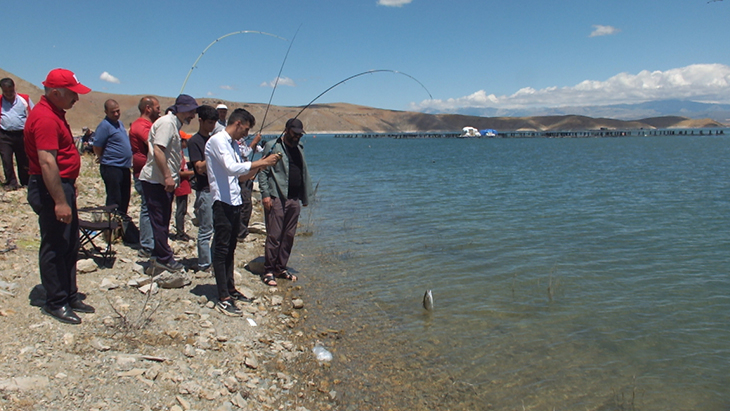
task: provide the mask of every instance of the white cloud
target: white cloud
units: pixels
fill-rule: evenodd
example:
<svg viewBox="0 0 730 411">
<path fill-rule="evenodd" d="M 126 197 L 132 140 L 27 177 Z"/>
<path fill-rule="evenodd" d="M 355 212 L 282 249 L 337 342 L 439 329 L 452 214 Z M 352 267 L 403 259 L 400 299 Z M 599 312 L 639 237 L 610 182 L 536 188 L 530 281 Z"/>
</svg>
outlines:
<svg viewBox="0 0 730 411">
<path fill-rule="evenodd" d="M 112 83 L 119 84 L 120 80 L 106 71 L 105 71 L 100 75 L 100 79 L 107 82 Z"/>
<path fill-rule="evenodd" d="M 671 99 L 686 99 L 703 102 L 730 104 L 730 66 L 719 64 L 696 64 L 689 66 L 662 71 L 642 71 L 636 74 L 620 73 L 604 81 L 592 80 L 585 80 L 571 87 L 549 87 L 539 90 L 529 87 L 525 87 L 510 95 L 497 96 L 481 90 L 466 96 L 444 100 L 427 100 L 412 104 L 411 108 L 418 111 L 429 109 L 444 112 L 450 112 L 463 108 L 495 108 L 512 109 L 542 107 L 554 107 L 642 103 L 647 101 Z"/>
<path fill-rule="evenodd" d="M 590 35 L 589 37 L 593 37 L 611 35 L 616 34 L 621 31 L 620 30 L 612 26 L 598 25 L 593 25 L 594 30 Z"/>
<path fill-rule="evenodd" d="M 412 0 L 378 0 L 377 4 L 379 5 L 391 7 L 401 7 L 406 4 L 408 4 L 412 2 Z"/>
<path fill-rule="evenodd" d="M 234 90 L 236 89 L 232 86 L 228 85 L 221 85 L 220 88 L 224 90 Z"/>
<path fill-rule="evenodd" d="M 215 94 L 213 92 L 209 91 L 205 94 L 208 96 L 214 96 Z"/>
<path fill-rule="evenodd" d="M 292 87 L 296 87 L 296 83 L 291 78 L 285 77 L 279 77 L 278 81 L 278 85 L 288 86 Z M 276 77 L 275 79 L 269 82 L 264 82 L 260 84 L 260 87 L 268 87 L 272 88 L 277 84 L 276 81 Z"/>
</svg>

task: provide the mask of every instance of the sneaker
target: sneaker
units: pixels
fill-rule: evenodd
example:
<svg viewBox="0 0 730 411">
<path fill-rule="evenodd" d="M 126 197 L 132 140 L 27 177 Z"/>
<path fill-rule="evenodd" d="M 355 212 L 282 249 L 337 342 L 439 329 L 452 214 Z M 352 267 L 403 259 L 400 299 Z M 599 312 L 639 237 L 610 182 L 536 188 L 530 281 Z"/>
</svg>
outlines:
<svg viewBox="0 0 730 411">
<path fill-rule="evenodd" d="M 235 300 L 248 303 L 252 302 L 253 300 L 246 297 L 241 293 L 237 290 L 232 290 L 234 291 L 229 292 L 230 297 Z"/>
<path fill-rule="evenodd" d="M 225 300 L 219 301 L 216 305 L 216 310 L 228 316 L 233 316 L 235 317 L 243 315 L 242 311 L 235 305 L 231 299 L 227 299 L 229 300 Z"/>
<path fill-rule="evenodd" d="M 138 250 L 138 256 L 142 258 L 147 259 L 151 257 L 152 255 L 152 250 L 143 247 Z"/>
<path fill-rule="evenodd" d="M 184 267 L 184 265 L 177 261 L 173 260 L 171 262 L 164 264 L 166 263 L 162 263 L 158 260 L 157 259 L 153 260 L 155 266 L 158 268 L 168 271 L 173 272 L 182 271 Z"/>
</svg>

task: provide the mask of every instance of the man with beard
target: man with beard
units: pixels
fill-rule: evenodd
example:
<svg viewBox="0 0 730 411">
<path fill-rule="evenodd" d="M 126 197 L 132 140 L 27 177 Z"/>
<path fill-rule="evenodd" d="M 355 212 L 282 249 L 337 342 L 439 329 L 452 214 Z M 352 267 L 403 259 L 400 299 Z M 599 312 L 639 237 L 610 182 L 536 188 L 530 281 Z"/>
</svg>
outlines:
<svg viewBox="0 0 730 411">
<path fill-rule="evenodd" d="M 196 110 L 199 106 L 194 98 L 188 95 L 182 94 L 177 97 L 175 104 L 167 114 L 159 118 L 152 126 L 149 132 L 147 161 L 140 174 L 140 178 L 147 203 L 148 211 L 154 239 L 153 259 L 152 264 L 157 268 L 173 272 L 182 271 L 184 267 L 181 263 L 175 260 L 172 250 L 169 245 L 168 240 L 174 190 L 179 182 L 179 172 L 183 158 L 180 130 L 184 124 L 189 124 L 196 114 Z"/>
<path fill-rule="evenodd" d="M 276 286 L 275 277 L 294 281 L 298 280 L 296 276 L 288 272 L 287 265 L 295 237 L 301 206 L 307 206 L 312 192 L 308 170 L 300 140 L 304 133 L 302 121 L 293 117 L 286 122 L 284 134 L 281 138 L 267 142 L 263 152 L 269 155 L 279 155 L 283 158 L 274 166 L 263 170 L 258 177 L 262 200 L 264 208 L 267 233 L 265 245 L 265 273 L 262 277 L 262 281 L 268 286 Z"/>
</svg>

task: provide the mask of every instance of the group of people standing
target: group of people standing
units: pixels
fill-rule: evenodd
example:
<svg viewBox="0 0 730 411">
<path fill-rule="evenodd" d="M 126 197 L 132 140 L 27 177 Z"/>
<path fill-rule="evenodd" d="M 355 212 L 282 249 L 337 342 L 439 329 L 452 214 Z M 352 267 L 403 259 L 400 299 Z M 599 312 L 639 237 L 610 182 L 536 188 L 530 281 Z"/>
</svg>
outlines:
<svg viewBox="0 0 730 411">
<path fill-rule="evenodd" d="M 104 105 L 105 117 L 96 129 L 93 148 L 107 192 L 106 205 L 115 204 L 120 215 L 131 221 L 127 215 L 132 183 L 142 199 L 139 221 L 140 256 L 149 257 L 151 265 L 160 270 L 179 272 L 185 267 L 176 260 L 168 241 L 174 194 L 185 166 L 181 129 L 198 115 L 199 129 L 187 142 L 196 190 L 195 212 L 198 222 L 198 270 L 213 271 L 218 291 L 217 311 L 230 316 L 243 315 L 235 301 L 248 301 L 234 286 L 234 255 L 239 236 L 245 234 L 250 216 L 252 180 L 258 176 L 267 229 L 265 248 L 265 271 L 261 281 L 275 287 L 277 278 L 296 280 L 286 267 L 292 247 L 301 205 L 307 205 L 311 194 L 311 184 L 300 140 L 304 132 L 302 122 L 295 118 L 288 121 L 282 137 L 267 142 L 262 150 L 258 145 L 261 137 L 257 135 L 249 145 L 241 145 L 255 124 L 255 117 L 243 108 L 236 109 L 226 118 L 227 107 L 199 105 L 192 96 L 181 94 L 162 116 L 159 100 L 149 95 L 139 101 L 140 117 L 131 124 L 128 135 L 120 119 L 121 109 L 115 100 L 107 100 Z M 28 201 L 38 215 L 41 234 L 39 261 L 42 282 L 47 294 L 43 312 L 63 322 L 77 324 L 81 322 L 76 312 L 95 312 L 93 307 L 80 300 L 76 286 L 76 260 L 79 242 L 75 187 L 80 167 L 80 156 L 65 118 L 65 110 L 72 108 L 79 96 L 92 91 L 80 83 L 72 72 L 64 69 L 53 69 L 44 82 L 45 94 L 28 115 L 24 135 L 25 150 L 29 161 Z M 253 150 L 263 151 L 262 159 L 249 161 Z"/>
</svg>

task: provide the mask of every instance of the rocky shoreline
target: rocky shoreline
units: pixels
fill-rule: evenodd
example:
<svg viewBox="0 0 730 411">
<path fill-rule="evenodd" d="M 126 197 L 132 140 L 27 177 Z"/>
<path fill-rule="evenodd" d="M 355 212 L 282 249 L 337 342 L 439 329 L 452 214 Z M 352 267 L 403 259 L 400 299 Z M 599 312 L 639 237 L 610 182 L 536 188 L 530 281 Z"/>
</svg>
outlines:
<svg viewBox="0 0 730 411">
<path fill-rule="evenodd" d="M 177 411 L 200 410 L 252 410 L 283 409 L 300 411 L 338 408 L 336 382 L 326 381 L 328 363 L 319 363 L 312 352 L 316 335 L 303 327 L 308 313 L 303 289 L 295 283 L 284 282 L 273 288 L 265 286 L 253 272 L 263 252 L 264 234 L 254 233 L 238 246 L 236 254 L 236 282 L 242 292 L 255 301 L 241 305 L 245 316 L 238 318 L 228 317 L 214 310 L 216 298 L 215 281 L 210 273 L 188 271 L 191 283 L 181 288 L 159 289 L 146 294 L 138 287 L 145 278 L 143 262 L 134 250 L 118 242 L 114 244 L 116 258 L 111 268 L 100 268 L 90 260 L 79 260 L 78 284 L 88 303 L 96 307 L 96 314 L 82 314 L 82 325 L 66 325 L 42 314 L 40 308 L 44 300 L 38 269 L 39 233 L 36 216 L 26 202 L 26 191 L 22 189 L 0 195 L 0 244 L 8 245 L 0 250 L 0 321 L 2 325 L 0 360 L 0 410 L 164 410 Z M 101 205 L 105 197 L 104 188 L 92 157 L 83 157 L 82 174 L 77 182 L 79 207 Z M 195 242 L 171 241 L 176 256 L 190 267 L 196 260 Z M 130 216 L 138 217 L 139 197 L 133 192 Z M 261 204 L 254 199 L 253 222 L 262 221 Z M 198 230 L 189 222 L 188 234 L 195 239 Z M 311 380 L 312 374 L 319 374 L 316 381 Z M 188 213 L 192 216 L 191 200 Z"/>
</svg>

